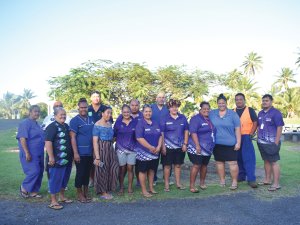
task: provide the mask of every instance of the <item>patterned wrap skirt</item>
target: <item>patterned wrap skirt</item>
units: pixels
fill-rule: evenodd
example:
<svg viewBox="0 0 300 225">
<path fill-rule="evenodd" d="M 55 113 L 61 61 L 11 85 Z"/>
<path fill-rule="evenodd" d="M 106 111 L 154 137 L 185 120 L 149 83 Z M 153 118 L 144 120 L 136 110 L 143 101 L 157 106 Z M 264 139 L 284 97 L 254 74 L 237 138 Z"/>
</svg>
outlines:
<svg viewBox="0 0 300 225">
<path fill-rule="evenodd" d="M 100 161 L 104 163 L 102 167 L 98 166 L 95 166 L 94 188 L 96 193 L 99 194 L 116 190 L 118 178 L 119 168 L 119 166 L 117 154 L 113 146 L 113 142 L 109 141 L 107 141 L 99 140 L 98 145 L 99 143 L 99 147 Z"/>
</svg>

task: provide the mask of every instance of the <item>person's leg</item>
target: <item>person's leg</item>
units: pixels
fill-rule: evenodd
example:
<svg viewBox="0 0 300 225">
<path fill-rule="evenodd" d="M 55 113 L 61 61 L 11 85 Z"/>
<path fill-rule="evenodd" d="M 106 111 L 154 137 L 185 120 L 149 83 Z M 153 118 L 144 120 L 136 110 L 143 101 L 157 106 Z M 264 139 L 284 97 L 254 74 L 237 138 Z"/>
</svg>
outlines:
<svg viewBox="0 0 300 225">
<path fill-rule="evenodd" d="M 87 156 L 86 159 L 85 169 L 84 173 L 83 182 L 83 194 L 87 201 L 90 201 L 91 199 L 91 197 L 89 195 L 89 181 L 90 173 L 93 163 L 93 157 L 91 156 Z"/>
<path fill-rule="evenodd" d="M 169 190 L 169 182 L 170 172 L 171 166 L 169 165 L 165 165 L 163 166 L 164 176 L 164 182 L 165 190 Z"/>
<path fill-rule="evenodd" d="M 200 187 L 206 188 L 205 182 L 207 171 L 207 165 L 202 164 L 200 167 Z"/>
<path fill-rule="evenodd" d="M 238 179 L 239 182 L 247 180 L 246 179 L 246 169 L 244 167 L 244 162 L 245 154 L 244 156 L 246 149 L 246 144 L 244 140 L 245 139 L 245 135 L 242 135 L 241 143 L 241 147 L 239 151 L 237 153 L 237 161 L 239 170 Z"/>
<path fill-rule="evenodd" d="M 272 168 L 270 162 L 266 160 L 264 160 L 264 164 L 265 174 L 264 183 L 269 184 L 267 183 L 271 183 L 272 177 Z"/>
<path fill-rule="evenodd" d="M 232 180 L 232 185 L 230 186 L 235 187 L 237 186 L 238 173 L 239 167 L 238 169 L 237 161 L 228 161 L 229 166 L 230 170 L 230 172 Z"/>
<path fill-rule="evenodd" d="M 64 171 L 63 178 L 61 186 L 60 195 L 60 200 L 66 202 L 72 202 L 72 201 L 67 199 L 65 196 L 65 188 L 67 187 L 68 183 L 68 182 L 70 178 L 72 167 L 72 162 L 70 162 L 64 167 L 62 168 L 66 169 Z"/>
<path fill-rule="evenodd" d="M 83 202 L 87 201 L 86 200 L 84 196 L 82 188 L 83 184 L 84 173 L 85 167 L 84 157 L 81 157 L 80 162 L 81 163 L 75 163 L 76 168 L 75 183 L 75 187 L 77 191 L 77 197 L 78 201 Z"/>
<path fill-rule="evenodd" d="M 242 158 L 244 167 L 246 174 L 248 183 L 249 182 L 255 182 L 256 180 L 255 172 L 256 162 L 255 152 L 254 148 L 250 135 L 243 135 L 243 147 L 242 149 L 243 153 Z M 240 152 L 241 150 L 237 151 Z M 239 169 L 240 171 L 240 166 Z M 239 173 L 240 175 L 240 172 Z"/>
<path fill-rule="evenodd" d="M 154 180 L 154 175 L 155 171 L 151 169 L 149 170 L 148 171 L 148 177 L 149 191 L 154 194 L 158 193 L 154 190 L 153 182 Z"/>
<path fill-rule="evenodd" d="M 181 180 L 181 165 L 179 164 L 175 164 L 174 166 L 175 178 L 176 182 L 176 186 L 180 188 L 182 187 Z"/>
<path fill-rule="evenodd" d="M 40 189 L 42 182 L 44 170 L 44 155 L 38 157 L 38 162 L 39 168 L 40 168 L 38 177 L 36 181 L 32 190 L 31 195 L 32 195 L 39 196 L 37 195 L 40 190 Z"/>
<path fill-rule="evenodd" d="M 123 194 L 124 192 L 124 180 L 125 174 L 127 167 L 126 169 L 126 165 L 122 165 L 124 166 L 120 166 L 119 169 L 119 183 L 120 187 L 119 194 Z"/>
<path fill-rule="evenodd" d="M 146 176 L 147 172 L 141 172 L 137 173 L 139 174 L 139 179 L 142 191 L 142 194 L 146 197 L 151 197 L 151 194 L 147 191 L 146 184 Z M 153 179 L 152 182 L 153 184 Z"/>
<path fill-rule="evenodd" d="M 221 186 L 225 186 L 225 162 L 220 161 L 216 161 L 216 169 L 220 180 L 220 184 Z"/>
<path fill-rule="evenodd" d="M 134 165 L 131 165 L 127 164 L 128 181 L 128 193 L 133 193 L 133 186 L 132 188 L 133 184 L 133 181 L 134 175 L 133 171 Z"/>
<path fill-rule="evenodd" d="M 200 168 L 200 165 L 194 164 L 193 165 L 190 170 L 190 189 L 193 193 L 195 189 L 195 181 Z"/>
<path fill-rule="evenodd" d="M 273 182 L 272 186 L 276 187 L 280 187 L 279 178 L 280 180 L 280 167 L 278 161 L 276 162 L 272 162 L 271 164 L 273 175 Z"/>
<path fill-rule="evenodd" d="M 55 206 L 60 207 L 60 205 L 57 200 L 57 193 L 59 193 L 61 189 L 62 184 L 64 175 L 65 173 L 65 167 L 60 168 L 50 167 L 49 168 L 49 189 L 51 202 L 52 203 L 48 206 L 51 207 L 51 205 L 55 207 Z"/>
</svg>

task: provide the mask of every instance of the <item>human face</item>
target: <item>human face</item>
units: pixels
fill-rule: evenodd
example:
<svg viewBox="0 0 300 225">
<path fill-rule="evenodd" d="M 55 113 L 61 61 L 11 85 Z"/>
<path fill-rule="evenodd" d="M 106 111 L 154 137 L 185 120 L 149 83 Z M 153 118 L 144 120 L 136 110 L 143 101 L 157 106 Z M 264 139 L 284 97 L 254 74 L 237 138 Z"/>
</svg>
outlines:
<svg viewBox="0 0 300 225">
<path fill-rule="evenodd" d="M 130 119 L 130 114 L 131 112 L 129 108 L 128 107 L 124 107 L 122 111 L 122 115 L 124 119 Z"/>
<path fill-rule="evenodd" d="M 159 105 L 163 105 L 165 102 L 165 95 L 162 93 L 161 93 L 157 95 L 156 100 L 157 104 Z"/>
<path fill-rule="evenodd" d="M 208 104 L 204 104 L 204 106 L 203 104 L 200 110 L 200 114 L 204 117 L 208 117 L 209 115 L 210 110 L 210 106 Z"/>
<path fill-rule="evenodd" d="M 151 119 L 152 115 L 152 111 L 151 107 L 145 107 L 143 110 L 143 115 L 144 119 L 149 120 Z"/>
<path fill-rule="evenodd" d="M 272 107 L 272 102 L 270 98 L 268 97 L 264 98 L 262 100 L 262 105 L 263 109 L 268 109 Z"/>
<path fill-rule="evenodd" d="M 29 117 L 33 120 L 37 120 L 39 118 L 40 114 L 40 109 L 38 108 L 33 108 L 31 112 L 29 113 Z"/>
<path fill-rule="evenodd" d="M 131 101 L 130 105 L 131 113 L 133 114 L 137 114 L 139 110 L 139 105 L 138 101 L 134 100 L 135 101 Z"/>
<path fill-rule="evenodd" d="M 178 106 L 175 105 L 169 108 L 169 110 L 171 115 L 177 115 L 178 113 Z"/>
<path fill-rule="evenodd" d="M 87 116 L 88 110 L 88 106 L 86 102 L 81 102 L 78 107 L 79 115 L 85 117 Z"/>
<path fill-rule="evenodd" d="M 99 105 L 101 101 L 100 95 L 96 93 L 93 93 L 91 96 L 91 98 L 92 104 L 97 105 Z"/>
<path fill-rule="evenodd" d="M 244 108 L 245 106 L 245 98 L 244 100 L 243 96 L 239 95 L 235 97 L 235 101 L 237 109 L 238 108 Z"/>
<path fill-rule="evenodd" d="M 66 111 L 64 110 L 60 110 L 57 114 L 56 116 L 55 114 L 55 119 L 58 123 L 63 124 L 66 120 Z"/>
<path fill-rule="evenodd" d="M 108 121 L 109 121 L 112 116 L 112 109 L 106 109 L 102 114 L 103 119 L 107 122 Z"/>
<path fill-rule="evenodd" d="M 217 102 L 218 108 L 220 111 L 225 111 L 227 108 L 227 102 L 225 100 L 221 99 Z"/>
</svg>

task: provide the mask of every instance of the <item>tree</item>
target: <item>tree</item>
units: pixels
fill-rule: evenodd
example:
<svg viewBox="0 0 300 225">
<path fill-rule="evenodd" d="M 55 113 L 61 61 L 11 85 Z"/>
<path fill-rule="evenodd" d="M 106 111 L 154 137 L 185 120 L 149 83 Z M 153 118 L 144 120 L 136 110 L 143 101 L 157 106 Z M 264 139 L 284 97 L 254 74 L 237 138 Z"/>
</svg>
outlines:
<svg viewBox="0 0 300 225">
<path fill-rule="evenodd" d="M 300 67 L 300 49 L 299 47 L 298 50 L 299 52 L 297 53 L 298 57 L 295 64 L 298 66 L 296 67 Z"/>
<path fill-rule="evenodd" d="M 254 52 L 251 52 L 244 58 L 247 59 L 243 62 L 242 67 L 244 67 L 244 74 L 249 76 L 253 76 L 259 71 L 262 69 L 262 57 L 258 55 L 258 54 Z"/>
<path fill-rule="evenodd" d="M 0 111 L 4 118 L 8 119 L 12 119 L 15 114 L 15 110 L 16 110 L 15 104 L 17 101 L 17 95 L 14 94 L 9 92 L 5 92 L 7 93 L 3 94 L 3 98 L 0 101 Z"/>
<path fill-rule="evenodd" d="M 36 104 L 40 107 L 40 119 L 44 119 L 48 114 L 48 105 L 46 103 L 42 102 Z"/>
<path fill-rule="evenodd" d="M 286 91 L 289 87 L 289 83 L 296 83 L 296 80 L 294 78 L 295 75 L 291 69 L 287 68 L 282 68 L 280 74 L 277 76 L 275 77 L 279 78 L 274 82 L 280 86 L 278 87 L 284 88 Z"/>
<path fill-rule="evenodd" d="M 32 91 L 33 90 L 28 89 L 24 89 L 22 94 L 17 97 L 16 107 L 18 108 L 21 114 L 21 117 L 27 116 L 28 115 L 28 111 L 31 105 L 30 102 L 31 99 L 36 97 Z"/>
</svg>

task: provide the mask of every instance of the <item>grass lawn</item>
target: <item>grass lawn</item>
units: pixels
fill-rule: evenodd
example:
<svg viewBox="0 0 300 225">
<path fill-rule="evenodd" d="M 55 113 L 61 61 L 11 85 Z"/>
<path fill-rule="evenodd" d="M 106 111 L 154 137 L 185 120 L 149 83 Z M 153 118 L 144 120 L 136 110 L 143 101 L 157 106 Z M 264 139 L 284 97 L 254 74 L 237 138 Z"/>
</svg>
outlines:
<svg viewBox="0 0 300 225">
<path fill-rule="evenodd" d="M 213 184 L 209 184 L 208 189 L 197 194 L 190 193 L 188 189 L 181 191 L 176 189 L 174 185 L 170 188 L 172 192 L 166 193 L 163 190 L 164 186 L 162 182 L 159 182 L 155 189 L 160 193 L 151 199 L 193 198 L 200 198 L 217 195 L 232 194 L 238 192 L 247 192 L 249 191 L 259 198 L 268 199 L 274 199 L 278 197 L 292 196 L 299 193 L 300 181 L 300 150 L 292 150 L 297 148 L 299 144 L 289 143 L 283 143 L 281 150 L 281 162 L 280 160 L 282 174 L 281 179 L 282 190 L 272 193 L 268 192 L 266 187 L 260 187 L 255 190 L 250 189 L 245 182 L 239 184 L 239 189 L 235 192 L 231 191 L 227 188 L 223 188 L 219 187 L 218 183 Z M 0 131 L 0 199 L 20 199 L 18 192 L 18 190 L 24 176 L 19 160 L 17 149 L 17 142 L 15 138 L 15 134 L 16 130 L 10 130 L 8 131 Z M 132 195 L 125 194 L 124 196 L 119 196 L 115 195 L 114 202 L 131 202 L 142 199 L 139 188 L 135 188 L 135 193 Z M 76 199 L 74 184 L 75 168 L 73 168 L 72 175 L 68 186 L 69 190 L 65 194 L 72 199 Z M 31 201 L 44 201 L 49 199 L 47 192 L 47 180 L 45 173 L 41 190 L 41 194 L 45 196 L 42 200 L 28 200 Z M 259 152 L 256 152 L 257 160 L 257 167 L 264 167 Z M 95 201 L 102 201 L 104 200 L 99 200 L 92 190 L 91 191 Z M 185 182 L 184 184 L 188 187 L 189 183 Z"/>
</svg>

